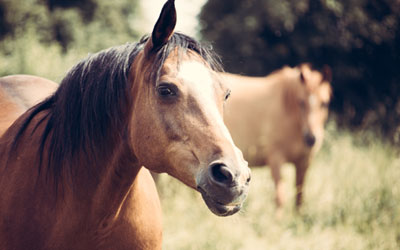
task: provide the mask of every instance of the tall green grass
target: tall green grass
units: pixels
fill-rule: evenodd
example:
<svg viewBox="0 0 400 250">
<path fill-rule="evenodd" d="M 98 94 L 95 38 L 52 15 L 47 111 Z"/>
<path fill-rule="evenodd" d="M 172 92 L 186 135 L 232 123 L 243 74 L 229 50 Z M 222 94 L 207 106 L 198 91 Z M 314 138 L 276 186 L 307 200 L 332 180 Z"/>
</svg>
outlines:
<svg viewBox="0 0 400 250">
<path fill-rule="evenodd" d="M 259 249 L 306 250 L 389 250 L 400 249 L 400 158 L 396 149 L 370 134 L 366 133 L 353 134 L 337 130 L 331 123 L 327 130 L 327 135 L 322 149 L 314 159 L 308 173 L 305 188 L 305 203 L 300 214 L 296 214 L 293 209 L 294 197 L 294 168 L 289 165 L 283 167 L 284 184 L 288 202 L 280 219 L 275 217 L 274 194 L 273 185 L 268 168 L 253 168 L 252 181 L 249 196 L 240 214 L 225 218 L 220 218 L 212 214 L 206 207 L 199 194 L 168 176 L 161 176 L 159 186 L 164 216 L 164 249 L 204 249 L 232 250 L 236 249 L 251 250 Z"/>
</svg>

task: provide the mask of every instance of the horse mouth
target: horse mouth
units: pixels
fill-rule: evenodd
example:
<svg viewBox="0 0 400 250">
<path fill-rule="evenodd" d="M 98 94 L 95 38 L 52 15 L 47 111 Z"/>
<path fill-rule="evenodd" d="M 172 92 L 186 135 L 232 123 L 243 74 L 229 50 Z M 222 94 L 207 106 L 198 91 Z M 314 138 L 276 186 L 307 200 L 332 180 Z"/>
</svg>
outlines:
<svg viewBox="0 0 400 250">
<path fill-rule="evenodd" d="M 229 216 L 234 214 L 240 210 L 242 206 L 242 203 L 233 203 L 225 204 L 213 198 L 209 195 L 207 193 L 205 190 L 198 186 L 197 188 L 200 193 L 201 193 L 202 197 L 210 211 L 219 216 Z"/>
</svg>

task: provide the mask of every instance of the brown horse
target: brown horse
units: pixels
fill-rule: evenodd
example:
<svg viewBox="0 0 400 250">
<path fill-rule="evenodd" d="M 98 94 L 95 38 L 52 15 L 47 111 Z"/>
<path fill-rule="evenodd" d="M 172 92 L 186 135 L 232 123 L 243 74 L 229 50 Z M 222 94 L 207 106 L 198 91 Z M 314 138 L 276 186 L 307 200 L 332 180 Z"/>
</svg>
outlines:
<svg viewBox="0 0 400 250">
<path fill-rule="evenodd" d="M 232 90 L 232 96 L 226 105 L 225 120 L 235 142 L 242 151 L 246 160 L 253 166 L 270 165 L 276 190 L 276 201 L 279 211 L 284 200 L 280 170 L 282 164 L 289 162 L 294 164 L 296 169 L 296 186 L 297 190 L 296 201 L 296 208 L 302 204 L 302 192 L 305 175 L 313 154 L 320 148 L 323 139 L 324 127 L 328 113 L 328 106 L 331 94 L 330 79 L 330 72 L 327 68 L 324 74 L 311 69 L 308 63 L 295 68 L 285 67 L 265 77 L 250 77 L 224 73 L 224 80 Z"/>
<path fill-rule="evenodd" d="M 58 88 L 58 84 L 52 81 L 40 77 L 25 75 L 14 75 L 0 78 L 0 137 L 14 121 L 27 110 L 44 99 L 52 94 Z"/>
<path fill-rule="evenodd" d="M 220 69 L 210 50 L 189 37 L 173 32 L 176 20 L 174 1 L 170 0 L 165 4 L 151 35 L 142 39 L 139 43 L 122 45 L 91 55 L 76 65 L 63 80 L 55 93 L 23 114 L 5 133 L 0 139 L 0 249 L 160 249 L 162 236 L 161 209 L 154 183 L 148 170 L 167 173 L 200 192 L 209 209 L 217 215 L 226 216 L 239 211 L 248 192 L 250 170 L 240 151 L 235 145 L 223 121 L 222 110 L 228 91 L 225 85 L 218 80 L 217 73 Z"/>
</svg>

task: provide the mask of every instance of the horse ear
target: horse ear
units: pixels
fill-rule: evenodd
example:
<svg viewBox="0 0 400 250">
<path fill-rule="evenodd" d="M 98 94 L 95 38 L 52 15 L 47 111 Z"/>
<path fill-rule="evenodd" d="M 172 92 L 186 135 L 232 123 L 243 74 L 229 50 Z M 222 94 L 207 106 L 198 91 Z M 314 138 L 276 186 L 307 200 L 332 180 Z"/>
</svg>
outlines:
<svg viewBox="0 0 400 250">
<path fill-rule="evenodd" d="M 304 71 L 300 71 L 300 80 L 301 84 L 305 84 L 305 78 L 303 72 Z"/>
<path fill-rule="evenodd" d="M 162 9 L 161 13 L 153 29 L 151 37 L 148 41 L 146 45 L 145 50 L 147 53 L 151 53 L 152 51 L 156 51 L 165 44 L 166 44 L 173 33 L 176 23 L 176 13 L 174 0 L 168 0 L 164 5 Z"/>
<path fill-rule="evenodd" d="M 324 65 L 322 71 L 323 77 L 323 81 L 331 82 L 332 80 L 332 71 L 330 66 L 326 65 Z"/>
<path fill-rule="evenodd" d="M 310 70 L 311 66 L 309 63 L 302 63 L 302 64 L 298 66 L 298 67 L 300 71 L 300 82 L 303 86 L 304 85 L 306 84 L 305 73 L 303 72 Z"/>
</svg>

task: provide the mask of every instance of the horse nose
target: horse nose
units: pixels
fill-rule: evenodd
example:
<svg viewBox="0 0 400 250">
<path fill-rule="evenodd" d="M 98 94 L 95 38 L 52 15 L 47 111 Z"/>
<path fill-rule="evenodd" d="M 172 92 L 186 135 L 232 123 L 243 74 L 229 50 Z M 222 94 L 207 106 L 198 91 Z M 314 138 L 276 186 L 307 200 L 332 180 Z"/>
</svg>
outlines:
<svg viewBox="0 0 400 250">
<path fill-rule="evenodd" d="M 311 133 L 306 133 L 304 137 L 306 145 L 310 147 L 311 147 L 315 144 L 316 140 L 315 136 Z"/>
<path fill-rule="evenodd" d="M 218 162 L 210 165 L 211 179 L 213 182 L 219 185 L 224 186 L 232 186 L 234 183 L 234 174 L 232 170 L 223 163 L 218 163 Z"/>
<path fill-rule="evenodd" d="M 230 215 L 239 211 L 248 193 L 250 177 L 250 170 L 248 167 L 241 164 L 235 164 L 226 159 L 226 161 L 219 160 L 209 164 L 208 169 L 204 172 L 200 170 L 197 181 L 197 188 L 210 210 L 216 214 L 222 216 Z"/>
<path fill-rule="evenodd" d="M 218 185 L 228 187 L 232 187 L 236 185 L 242 185 L 244 182 L 244 185 L 248 185 L 251 179 L 251 175 L 250 170 L 251 169 L 247 168 L 248 171 L 243 171 L 241 174 L 229 167 L 224 163 L 220 162 L 215 162 L 210 165 L 210 176 L 211 181 Z"/>
</svg>

